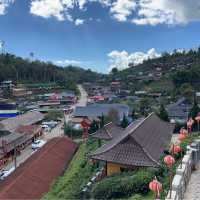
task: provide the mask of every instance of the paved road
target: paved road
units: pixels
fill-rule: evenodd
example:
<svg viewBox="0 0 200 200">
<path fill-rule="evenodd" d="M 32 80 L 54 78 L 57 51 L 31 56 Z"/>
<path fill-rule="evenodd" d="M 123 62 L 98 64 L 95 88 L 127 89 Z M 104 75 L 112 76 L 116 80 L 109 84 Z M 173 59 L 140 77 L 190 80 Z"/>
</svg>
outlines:
<svg viewBox="0 0 200 200">
<path fill-rule="evenodd" d="M 78 102 L 75 106 L 83 106 L 83 107 L 87 105 L 88 95 L 84 88 L 83 89 L 82 85 L 78 85 L 78 88 L 81 94 L 80 98 Z"/>
<path fill-rule="evenodd" d="M 27 147 L 21 152 L 20 156 L 17 157 L 17 167 L 31 156 L 34 152 L 31 147 L 31 145 L 30 145 Z M 12 169 L 10 168 L 14 167 L 14 161 L 11 162 L 7 165 L 6 166 L 4 169 L 7 170 Z"/>
<path fill-rule="evenodd" d="M 192 173 L 190 181 L 187 188 L 186 192 L 184 196 L 184 200 L 200 200 L 200 163 L 197 169 L 198 170 L 193 171 L 193 173 Z"/>
</svg>

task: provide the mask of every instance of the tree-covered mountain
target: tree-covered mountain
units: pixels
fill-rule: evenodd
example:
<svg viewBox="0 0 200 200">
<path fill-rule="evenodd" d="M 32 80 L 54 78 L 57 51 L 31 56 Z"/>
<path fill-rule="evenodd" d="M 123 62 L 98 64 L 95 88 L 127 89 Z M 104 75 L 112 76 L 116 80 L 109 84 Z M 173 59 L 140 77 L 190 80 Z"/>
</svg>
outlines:
<svg viewBox="0 0 200 200">
<path fill-rule="evenodd" d="M 112 80 L 117 80 L 121 81 L 122 86 L 124 89 L 128 89 L 132 91 L 141 90 L 145 90 L 151 92 L 161 92 L 166 93 L 170 95 L 175 93 L 179 93 L 187 91 L 194 91 L 199 89 L 200 85 L 200 48 L 196 49 L 198 50 L 182 51 L 182 52 L 174 50 L 174 52 L 170 54 L 168 53 L 163 53 L 161 57 L 145 61 L 141 64 L 134 66 L 131 62 L 129 65 L 130 67 L 124 70 L 120 71 L 114 68 L 107 78 L 107 82 L 114 81 Z"/>
<path fill-rule="evenodd" d="M 53 82 L 61 84 L 72 83 L 91 82 L 98 80 L 101 76 L 101 75 L 97 73 L 90 70 L 85 70 L 81 68 L 77 67 L 70 66 L 64 67 L 59 67 L 49 62 L 43 62 L 38 60 L 32 61 L 18 57 L 14 55 L 6 53 L 7 54 L 0 54 L 0 82 L 4 80 L 13 80 L 14 82 L 23 83 L 34 83 L 41 82 L 46 83 Z"/>
</svg>

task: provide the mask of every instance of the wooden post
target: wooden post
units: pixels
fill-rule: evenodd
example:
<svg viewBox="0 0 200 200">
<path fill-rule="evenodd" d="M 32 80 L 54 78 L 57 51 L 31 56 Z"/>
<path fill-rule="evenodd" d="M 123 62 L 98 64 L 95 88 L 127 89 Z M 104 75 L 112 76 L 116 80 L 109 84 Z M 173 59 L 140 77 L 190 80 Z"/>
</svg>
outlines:
<svg viewBox="0 0 200 200">
<path fill-rule="evenodd" d="M 172 168 L 170 168 L 170 178 L 169 176 L 170 182 L 170 198 L 171 200 L 172 190 Z"/>
</svg>

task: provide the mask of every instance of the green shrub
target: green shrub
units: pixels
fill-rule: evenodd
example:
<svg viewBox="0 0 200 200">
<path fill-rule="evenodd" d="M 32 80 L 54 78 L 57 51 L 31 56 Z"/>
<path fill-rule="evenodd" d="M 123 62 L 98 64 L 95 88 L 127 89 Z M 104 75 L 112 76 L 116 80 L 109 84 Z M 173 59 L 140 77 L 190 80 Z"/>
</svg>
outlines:
<svg viewBox="0 0 200 200">
<path fill-rule="evenodd" d="M 91 165 L 87 160 L 87 156 L 89 149 L 95 149 L 97 145 L 98 144 L 93 141 L 91 141 L 86 144 L 84 143 L 80 145 L 79 149 L 70 164 L 70 165 L 64 175 L 59 178 L 58 179 L 52 187 L 50 191 L 45 195 L 44 199 L 48 200 L 52 199 L 80 199 L 81 197 L 81 191 L 90 179 L 95 171 L 96 170 L 95 166 Z"/>
<path fill-rule="evenodd" d="M 116 175 L 111 177 L 106 178 L 99 182 L 95 184 L 92 190 L 92 196 L 96 199 L 103 199 L 122 198 L 129 197 L 134 194 L 138 193 L 144 195 L 148 193 L 149 191 L 149 186 L 148 188 L 149 182 L 153 179 L 154 175 L 155 174 L 151 171 L 145 170 L 140 170 L 136 172 L 132 172 L 132 174 L 128 173 L 124 173 L 120 175 Z"/>
</svg>

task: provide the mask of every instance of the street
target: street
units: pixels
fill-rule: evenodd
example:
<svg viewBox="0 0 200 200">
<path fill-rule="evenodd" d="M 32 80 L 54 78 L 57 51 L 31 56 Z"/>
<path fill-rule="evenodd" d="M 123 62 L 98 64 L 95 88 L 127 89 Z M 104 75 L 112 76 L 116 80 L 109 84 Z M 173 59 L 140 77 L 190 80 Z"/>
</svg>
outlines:
<svg viewBox="0 0 200 200">
<path fill-rule="evenodd" d="M 85 106 L 87 105 L 87 100 L 88 96 L 86 91 L 85 90 L 82 86 L 83 85 L 78 85 L 78 89 L 79 89 L 81 96 L 80 94 L 80 98 L 78 102 L 75 106 L 75 107 L 80 106 L 84 107 Z"/>
</svg>

